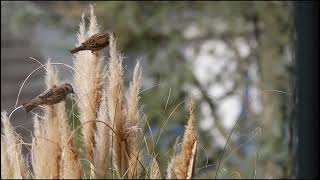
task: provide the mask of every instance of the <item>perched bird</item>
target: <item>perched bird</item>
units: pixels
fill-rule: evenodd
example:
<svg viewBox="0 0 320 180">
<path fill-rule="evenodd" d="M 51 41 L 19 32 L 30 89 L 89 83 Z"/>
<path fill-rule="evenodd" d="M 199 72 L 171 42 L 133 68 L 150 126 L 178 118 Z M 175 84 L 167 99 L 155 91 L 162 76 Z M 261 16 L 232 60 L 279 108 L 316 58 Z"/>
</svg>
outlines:
<svg viewBox="0 0 320 180">
<path fill-rule="evenodd" d="M 46 105 L 51 105 L 56 104 L 66 99 L 66 96 L 70 93 L 74 93 L 73 89 L 71 85 L 67 83 L 64 84 L 60 86 L 54 86 L 50 89 L 46 90 L 46 91 L 39 95 L 35 98 L 31 100 L 27 103 L 24 103 L 23 106 L 25 109 L 25 110 L 27 113 L 39 105 L 45 104 Z"/>
<path fill-rule="evenodd" d="M 91 50 L 92 53 L 96 51 L 98 51 L 109 45 L 110 33 L 111 32 L 101 32 L 92 36 L 87 40 L 80 45 L 80 46 L 75 48 L 69 51 L 73 54 L 79 51 L 86 50 Z M 115 35 L 113 32 L 111 33 L 114 35 Z"/>
</svg>

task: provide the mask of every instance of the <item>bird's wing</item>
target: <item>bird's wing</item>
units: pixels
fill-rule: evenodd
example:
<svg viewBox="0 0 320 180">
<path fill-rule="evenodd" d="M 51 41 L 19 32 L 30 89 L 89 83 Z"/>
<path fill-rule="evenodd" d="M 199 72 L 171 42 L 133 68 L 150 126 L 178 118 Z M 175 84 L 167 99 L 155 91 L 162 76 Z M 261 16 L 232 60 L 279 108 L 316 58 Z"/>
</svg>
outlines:
<svg viewBox="0 0 320 180">
<path fill-rule="evenodd" d="M 57 103 L 63 100 L 64 98 L 65 100 L 66 94 L 63 88 L 58 88 L 60 89 L 54 89 L 54 90 L 51 95 L 52 96 L 49 96 L 45 99 L 49 102 L 53 103 Z"/>
<path fill-rule="evenodd" d="M 46 99 L 50 97 L 54 96 L 54 94 L 56 94 L 59 89 L 61 90 L 60 91 L 64 89 L 59 88 L 58 89 L 56 85 L 55 84 L 52 88 L 45 91 L 41 94 L 38 96 L 38 97 L 42 99 Z"/>
<path fill-rule="evenodd" d="M 105 38 L 108 38 L 108 34 L 106 33 L 100 33 L 95 35 L 94 35 L 85 42 L 85 46 L 88 48 L 101 48 L 105 47 L 108 43 L 108 40 Z"/>
</svg>

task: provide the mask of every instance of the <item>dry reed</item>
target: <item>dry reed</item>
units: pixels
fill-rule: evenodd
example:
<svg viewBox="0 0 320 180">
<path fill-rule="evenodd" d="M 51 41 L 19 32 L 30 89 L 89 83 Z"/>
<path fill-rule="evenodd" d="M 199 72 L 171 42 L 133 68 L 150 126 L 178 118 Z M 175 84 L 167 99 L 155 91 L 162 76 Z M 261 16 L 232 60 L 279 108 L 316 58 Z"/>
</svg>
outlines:
<svg viewBox="0 0 320 180">
<path fill-rule="evenodd" d="M 161 179 L 161 175 L 160 171 L 156 158 L 154 157 L 151 164 L 150 171 L 150 179 Z"/>
<path fill-rule="evenodd" d="M 84 138 L 85 148 L 87 152 L 87 158 L 92 164 L 93 160 L 94 134 L 95 127 L 96 125 L 95 121 L 97 117 L 97 111 L 100 103 L 102 87 L 102 63 L 103 59 L 102 52 L 91 53 L 91 51 L 81 51 L 75 54 L 74 62 L 74 66 L 76 70 L 79 74 L 74 75 L 75 90 L 78 95 L 78 104 L 80 116 L 80 121 L 82 124 L 88 121 L 91 122 L 85 124 L 82 129 L 83 136 Z M 91 5 L 90 20 L 89 30 L 86 33 L 85 28 L 84 16 L 82 16 L 82 21 L 80 24 L 80 28 L 78 36 L 78 43 L 75 45 L 78 46 L 83 42 L 89 37 L 99 32 L 97 21 L 94 12 L 93 8 Z"/>
<path fill-rule="evenodd" d="M 124 101 L 123 88 L 124 90 L 123 83 L 123 69 L 122 65 L 123 55 L 119 54 L 116 48 L 116 42 L 115 38 L 112 34 L 110 37 L 110 57 L 108 77 L 108 84 L 107 95 L 108 97 L 107 101 L 108 109 L 108 113 L 111 123 L 111 127 L 114 129 L 115 133 L 112 137 L 112 157 L 115 162 L 115 167 L 119 177 L 123 177 L 126 172 L 128 165 L 128 156 L 126 152 L 125 135 L 125 116 Z"/>
<path fill-rule="evenodd" d="M 45 157 L 43 157 L 45 162 L 47 163 L 47 167 L 49 172 L 50 172 L 48 177 L 57 178 L 61 177 L 60 176 L 59 172 L 60 168 L 61 148 L 60 150 L 60 122 L 58 116 L 57 105 L 47 105 L 49 106 L 45 106 L 44 121 L 44 125 L 46 138 L 47 140 L 45 141 L 47 146 L 43 146 L 47 148 L 46 153 L 47 153 Z M 46 83 L 47 89 L 51 89 L 54 86 L 59 86 L 58 74 L 55 71 L 49 60 L 46 67 L 47 69 L 46 79 Z"/>
<path fill-rule="evenodd" d="M 13 128 L 10 123 L 9 119 L 6 112 L 2 112 L 1 115 L 1 119 L 3 123 L 3 133 L 1 136 L 1 174 L 2 178 L 15 178 L 13 179 L 20 178 L 18 179 L 24 178 L 28 178 L 28 174 L 29 174 L 25 161 L 21 153 L 21 150 L 22 146 L 20 142 L 22 142 L 21 138 L 16 134 Z M 2 167 L 5 166 L 7 167 Z"/>
<path fill-rule="evenodd" d="M 36 178 L 46 177 L 49 173 L 46 168 L 44 168 L 46 164 L 44 157 L 46 156 L 46 152 L 42 145 L 45 145 L 45 137 L 43 125 L 39 120 L 38 117 L 38 115 L 35 115 L 33 119 L 34 123 L 33 125 L 34 129 L 32 144 L 31 150 L 32 164 L 34 176 Z"/>
<path fill-rule="evenodd" d="M 140 167 L 139 160 L 141 155 L 140 152 L 140 147 L 141 137 L 139 134 L 140 130 L 139 132 L 140 127 L 138 127 L 139 120 L 140 120 L 138 104 L 139 106 L 139 96 L 140 84 L 141 74 L 140 65 L 138 61 L 135 67 L 133 75 L 133 80 L 130 86 L 130 93 L 128 103 L 127 121 L 125 123 L 126 127 L 126 142 L 127 150 L 129 158 L 128 171 L 128 178 L 130 179 L 134 179 L 139 177 L 140 173 Z"/>
<path fill-rule="evenodd" d="M 82 168 L 81 166 L 79 157 L 75 147 L 74 141 L 74 137 L 71 134 L 70 128 L 68 122 L 68 117 L 64 101 L 56 105 L 57 106 L 58 118 L 60 122 L 61 127 L 60 127 L 61 149 L 62 151 L 60 169 L 60 174 L 61 178 L 66 179 L 80 179 L 82 176 Z"/>
<path fill-rule="evenodd" d="M 104 124 L 100 123 L 97 123 L 97 128 L 95 136 L 96 145 L 94 151 L 94 162 L 95 174 L 95 178 L 105 178 L 107 174 L 107 167 L 108 169 L 107 162 L 107 158 L 108 160 L 110 146 L 111 138 L 110 132 L 112 132 L 109 128 L 109 127 Z M 109 125 L 110 127 L 110 121 L 108 115 L 106 94 L 104 90 L 101 101 L 101 105 L 100 105 L 97 119 Z"/>
<path fill-rule="evenodd" d="M 184 135 L 182 145 L 182 149 L 181 151 L 178 155 L 173 157 L 168 167 L 167 174 L 167 178 L 172 179 L 172 178 L 183 179 L 190 179 L 192 176 L 194 171 L 194 167 L 196 151 L 197 136 L 195 122 L 194 102 L 193 98 L 190 107 L 190 113 L 187 126 Z"/>
<path fill-rule="evenodd" d="M 13 174 L 14 172 L 12 167 L 12 163 L 10 161 L 7 152 L 8 154 L 8 150 L 7 143 L 5 143 L 4 137 L 5 136 L 1 135 L 1 175 L 2 177 L 7 179 L 8 178 L 13 178 Z"/>
<path fill-rule="evenodd" d="M 80 178 L 82 175 L 82 170 L 79 159 L 78 155 L 75 151 L 75 149 L 72 137 L 70 138 L 71 133 L 70 128 L 68 124 L 68 118 L 65 106 L 65 102 L 61 102 L 55 105 L 46 106 L 45 109 L 44 122 L 40 123 L 36 115 L 34 121 L 34 137 L 32 150 L 33 162 L 34 176 L 38 178 L 42 177 L 51 178 Z M 59 85 L 58 72 L 54 71 L 53 67 L 49 61 L 46 66 L 47 72 L 46 79 L 47 89 L 51 88 L 55 85 Z M 42 148 L 47 147 L 48 149 Z"/>
<path fill-rule="evenodd" d="M 35 135 L 33 153 L 32 151 L 34 163 L 33 161 L 34 174 L 36 178 L 60 178 L 60 161 L 61 157 L 60 138 L 60 122 L 58 116 L 57 105 L 46 105 L 43 118 L 44 120 L 43 124 L 35 124 Z M 59 85 L 58 76 L 54 69 L 49 60 L 46 66 L 47 71 L 46 76 L 46 85 L 47 89 L 49 89 L 56 85 L 57 86 Z"/>
</svg>

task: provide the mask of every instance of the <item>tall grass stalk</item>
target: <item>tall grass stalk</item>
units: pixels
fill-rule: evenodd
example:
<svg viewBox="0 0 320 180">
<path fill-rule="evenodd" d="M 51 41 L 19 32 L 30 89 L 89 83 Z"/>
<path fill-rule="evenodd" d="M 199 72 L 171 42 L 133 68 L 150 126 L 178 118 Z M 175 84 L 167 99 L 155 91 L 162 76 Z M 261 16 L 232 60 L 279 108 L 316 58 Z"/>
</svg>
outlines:
<svg viewBox="0 0 320 180">
<path fill-rule="evenodd" d="M 196 151 L 197 143 L 197 136 L 195 122 L 195 115 L 194 108 L 195 110 L 194 100 L 192 100 L 191 103 L 190 108 L 190 112 L 187 126 L 184 135 L 182 143 L 182 148 L 181 152 L 177 155 L 173 157 L 167 171 L 167 176 L 170 180 L 172 178 L 183 179 L 189 179 L 193 176 L 195 165 L 194 167 Z"/>
<path fill-rule="evenodd" d="M 141 159 L 140 146 L 139 146 L 142 141 L 139 124 L 138 124 L 140 119 L 139 110 L 139 95 L 140 85 L 141 73 L 140 66 L 139 62 L 138 62 L 135 67 L 133 75 L 133 80 L 130 87 L 130 93 L 128 103 L 128 108 L 126 126 L 126 144 L 129 154 L 129 165 L 128 178 L 130 179 L 134 178 L 138 178 L 140 174 L 140 168 L 139 159 Z"/>
<path fill-rule="evenodd" d="M 1 136 L 1 174 L 2 178 L 15 178 L 13 179 L 20 178 L 18 179 L 24 178 L 28 178 L 29 174 L 28 170 L 25 163 L 25 159 L 23 158 L 21 150 L 22 146 L 20 142 L 22 142 L 21 137 L 15 133 L 15 132 L 10 122 L 6 112 L 2 112 L 1 115 L 1 119 L 3 123 L 3 133 Z"/>
<path fill-rule="evenodd" d="M 80 116 L 80 122 L 84 124 L 87 120 L 92 122 L 86 124 L 82 129 L 83 138 L 84 138 L 85 149 L 87 152 L 87 159 L 92 163 L 93 161 L 94 133 L 97 124 L 92 120 L 96 120 L 97 116 L 97 111 L 100 103 L 102 88 L 102 64 L 104 59 L 101 52 L 91 53 L 91 51 L 81 51 L 76 53 L 74 59 L 74 67 L 79 74 L 75 74 L 74 77 L 75 91 L 78 96 L 78 105 Z M 94 11 L 91 5 L 90 18 L 90 23 L 88 31 L 86 31 L 84 16 L 82 16 L 82 20 L 79 26 L 80 27 L 78 35 L 78 43 L 75 45 L 78 46 L 89 37 L 99 32 L 99 28 L 97 22 L 96 16 L 94 15 Z"/>
<path fill-rule="evenodd" d="M 101 123 L 97 123 L 97 130 L 95 136 L 96 145 L 94 151 L 94 156 L 95 176 L 97 178 L 102 178 L 106 177 L 107 173 L 108 164 L 107 159 L 108 161 L 110 146 L 111 138 L 111 134 L 112 132 L 109 127 L 104 124 Z M 98 120 L 110 125 L 110 121 L 108 116 L 107 107 L 107 101 L 106 94 L 107 93 L 103 92 L 101 103 L 98 113 Z"/>
<path fill-rule="evenodd" d="M 115 38 L 112 34 L 110 37 L 110 56 L 108 77 L 108 87 L 107 91 L 108 97 L 108 111 L 109 117 L 111 121 L 111 125 L 115 131 L 115 133 L 112 137 L 112 156 L 118 176 L 121 177 L 125 174 L 128 166 L 128 157 L 126 153 L 125 140 L 125 118 L 126 120 L 125 113 L 124 98 L 123 75 L 123 69 L 122 65 L 123 55 L 120 54 L 116 48 L 116 42 Z"/>
</svg>

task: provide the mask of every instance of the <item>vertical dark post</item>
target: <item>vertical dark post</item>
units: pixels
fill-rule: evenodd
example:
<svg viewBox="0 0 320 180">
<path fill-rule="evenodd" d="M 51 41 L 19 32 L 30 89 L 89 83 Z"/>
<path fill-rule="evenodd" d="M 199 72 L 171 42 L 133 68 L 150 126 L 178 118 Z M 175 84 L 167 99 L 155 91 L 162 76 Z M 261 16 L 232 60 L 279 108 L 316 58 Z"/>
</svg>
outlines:
<svg viewBox="0 0 320 180">
<path fill-rule="evenodd" d="M 296 128 L 298 135 L 297 154 L 297 178 L 304 178 L 319 177 L 319 118 L 318 110 L 319 104 L 318 105 L 319 92 L 318 83 L 319 67 L 318 69 L 319 61 L 319 6 L 319 2 L 315 1 L 303 1 L 301 2 L 295 2 L 295 26 L 297 34 L 296 53 L 296 58 L 297 62 L 296 66 L 297 78 L 297 119 Z"/>
</svg>

